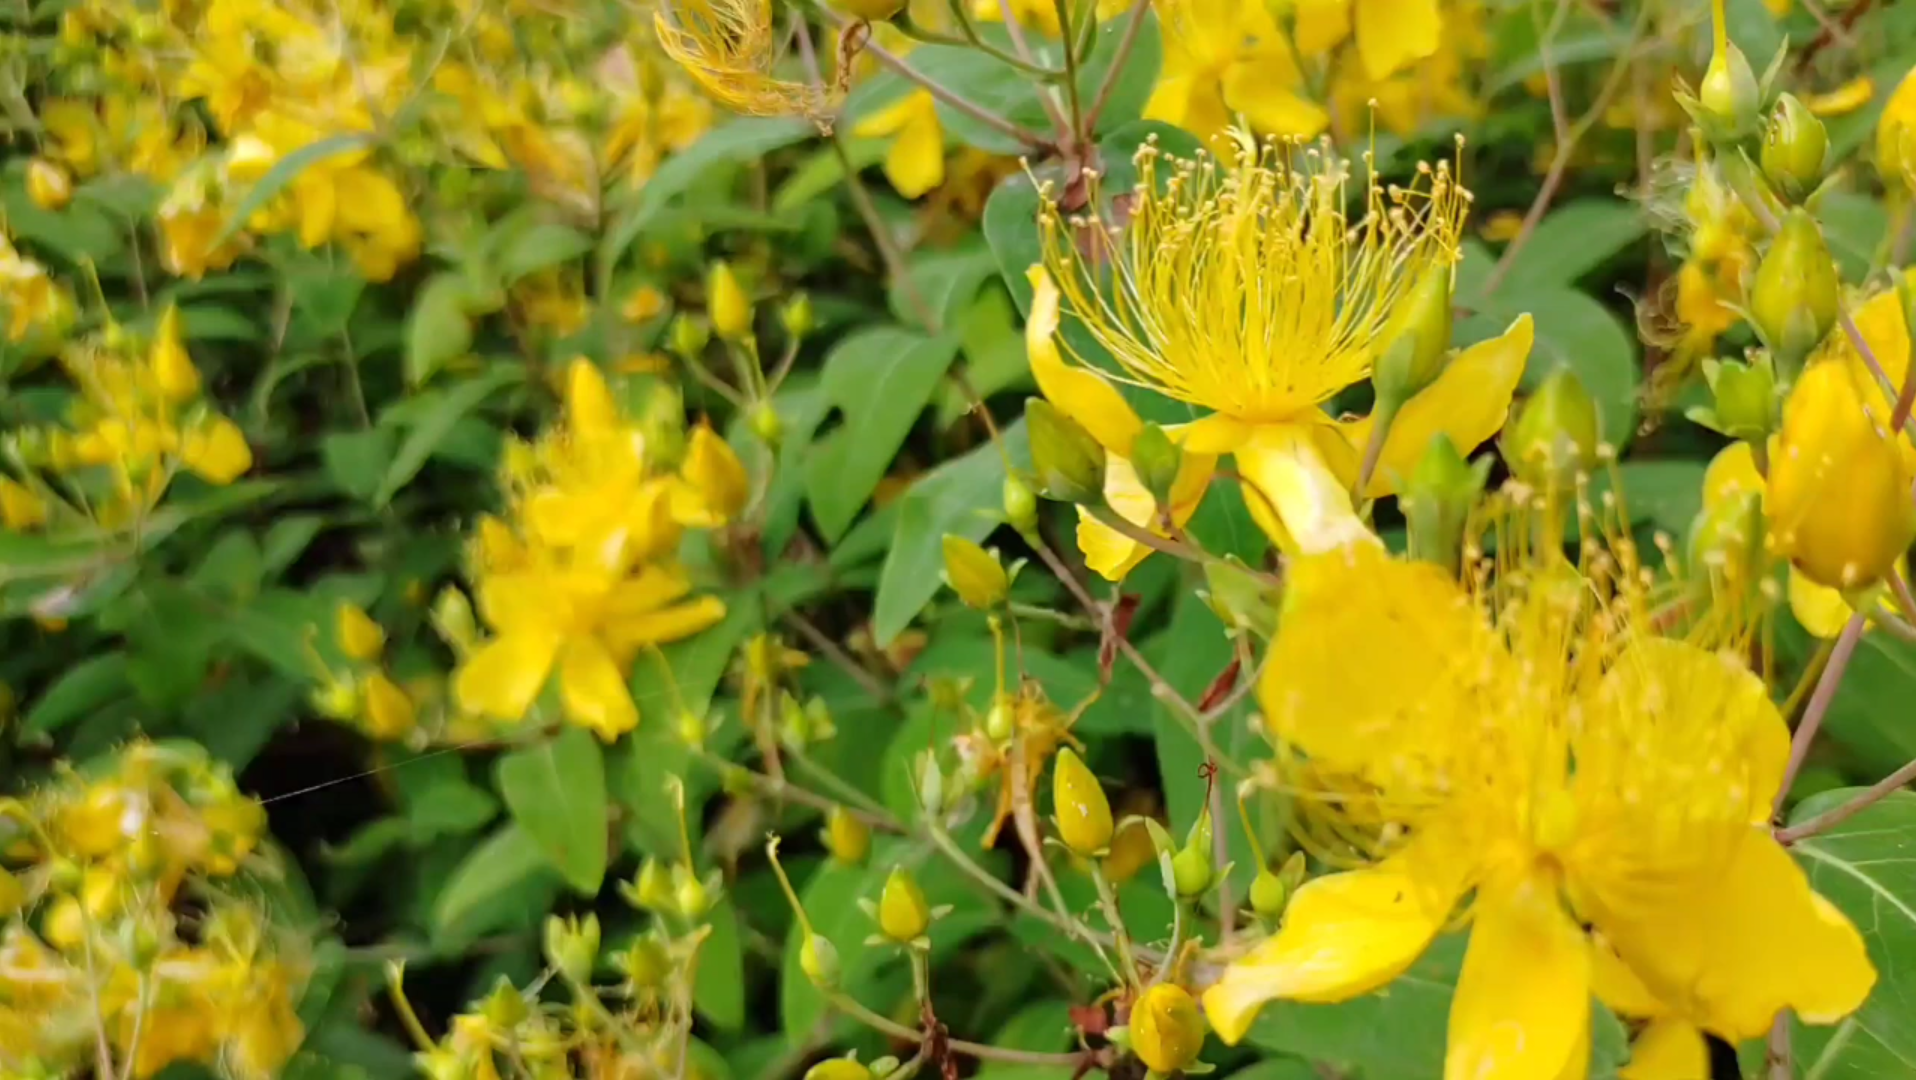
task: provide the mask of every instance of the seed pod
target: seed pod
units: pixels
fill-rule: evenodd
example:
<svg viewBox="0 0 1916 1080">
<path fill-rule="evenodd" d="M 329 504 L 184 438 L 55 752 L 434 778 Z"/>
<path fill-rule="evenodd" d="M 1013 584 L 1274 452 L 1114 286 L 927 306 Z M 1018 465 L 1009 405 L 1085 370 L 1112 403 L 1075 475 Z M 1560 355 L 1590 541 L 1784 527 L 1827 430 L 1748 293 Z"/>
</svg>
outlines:
<svg viewBox="0 0 1916 1080">
<path fill-rule="evenodd" d="M 1713 139 L 1721 141 L 1735 140 L 1751 132 L 1756 126 L 1760 104 L 1760 90 L 1754 73 L 1747 59 L 1738 47 L 1719 36 L 1717 47 L 1699 88 L 1698 98 L 1705 115 L 1699 118 L 1705 122 Z"/>
<path fill-rule="evenodd" d="M 1108 800 L 1096 778 L 1073 750 L 1067 747 L 1059 751 L 1054 769 L 1053 800 L 1054 818 L 1061 838 L 1069 850 L 1083 857 L 1095 857 L 1108 848 L 1114 831 L 1113 821 Z"/>
<path fill-rule="evenodd" d="M 1185 845 L 1173 857 L 1173 875 L 1178 897 L 1186 899 L 1195 898 L 1210 889 L 1215 877 L 1215 865 L 1213 859 L 1213 831 L 1210 813 L 1206 806 L 1188 835 Z"/>
<path fill-rule="evenodd" d="M 1399 502 L 1407 520 L 1411 557 L 1454 570 L 1459 566 L 1469 512 L 1484 488 L 1491 463 L 1487 456 L 1474 464 L 1466 460 L 1446 434 L 1439 432 L 1431 441 L 1407 481 Z"/>
</svg>

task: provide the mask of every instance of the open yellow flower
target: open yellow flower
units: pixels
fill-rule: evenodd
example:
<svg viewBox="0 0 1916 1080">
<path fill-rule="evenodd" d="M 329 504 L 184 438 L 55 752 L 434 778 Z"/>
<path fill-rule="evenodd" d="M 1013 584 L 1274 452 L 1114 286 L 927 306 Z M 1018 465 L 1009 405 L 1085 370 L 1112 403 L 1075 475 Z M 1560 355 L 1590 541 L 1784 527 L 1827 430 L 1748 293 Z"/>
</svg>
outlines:
<svg viewBox="0 0 1916 1080">
<path fill-rule="evenodd" d="M 1269 135 L 1313 137 L 1322 132 L 1330 119 L 1322 107 L 1304 96 L 1303 75 L 1289 44 L 1265 4 L 1220 0 L 1160 0 L 1158 6 L 1164 50 L 1163 71 L 1145 110 L 1145 117 L 1175 124 L 1207 141 L 1225 132 L 1240 114 L 1253 130 Z"/>
<path fill-rule="evenodd" d="M 1327 54 L 1354 34 L 1357 52 L 1366 76 L 1373 81 L 1382 80 L 1413 62 L 1435 55 L 1440 44 L 1443 21 L 1438 9 L 1438 0 L 1289 0 L 1296 17 L 1295 38 L 1299 51 L 1310 57 Z"/>
<path fill-rule="evenodd" d="M 483 518 L 469 556 L 480 615 L 495 636 L 473 649 L 454 676 L 454 692 L 462 709 L 502 720 L 519 720 L 530 710 L 556 671 L 563 715 L 609 742 L 637 725 L 640 716 L 627 686 L 629 668 L 640 649 L 694 635 L 724 617 L 725 605 L 714 595 L 692 596 L 692 581 L 670 558 L 684 527 L 719 526 L 744 504 L 745 471 L 722 439 L 703 427 L 694 432 L 691 455 L 676 473 L 646 455 L 646 440 L 621 409 L 595 365 L 580 357 L 568 370 L 565 422 L 531 446 L 516 445 L 508 451 L 509 519 Z"/>
<path fill-rule="evenodd" d="M 1118 388 L 1127 383 L 1209 412 L 1168 432 L 1185 453 L 1169 506 L 1174 524 L 1186 523 L 1199 504 L 1219 455 L 1232 454 L 1247 485 L 1246 502 L 1259 525 L 1288 552 L 1317 552 L 1369 537 L 1351 501 L 1372 420 L 1334 421 L 1323 409 L 1333 394 L 1365 378 L 1394 333 L 1392 318 L 1416 281 L 1451 264 L 1469 197 L 1444 165 L 1425 169 L 1411 190 L 1370 183 L 1360 219 L 1346 216 L 1347 168 L 1312 151 L 1299 161 L 1277 143 L 1260 146 L 1243 134 L 1229 158 L 1173 163 L 1166 179 L 1155 146 L 1139 152 L 1140 180 L 1122 227 L 1100 217 L 1069 219 L 1053 204 L 1041 211 L 1046 264 L 1031 271 L 1035 294 L 1026 333 L 1032 371 L 1045 397 L 1089 431 L 1107 450 L 1106 498 L 1113 511 L 1139 526 L 1156 528 L 1154 504 L 1128 460 L 1141 423 Z M 1389 496 L 1440 431 L 1467 452 L 1500 428 L 1532 342 L 1531 320 L 1524 315 L 1500 337 L 1463 350 L 1398 412 L 1362 498 Z M 1091 568 L 1117 581 L 1149 550 L 1081 510 L 1078 540 Z M 1113 372 L 1065 360 L 1057 332 L 1066 309 L 1117 363 Z"/>
<path fill-rule="evenodd" d="M 1435 566 L 1394 559 L 1368 544 L 1292 562 L 1282 626 L 1257 692 L 1287 768 L 1308 767 L 1317 784 L 1302 803 L 1307 843 L 1321 823 L 1366 857 L 1298 889 L 1279 932 L 1233 965 L 1203 997 L 1212 1025 L 1230 1043 L 1242 1039 L 1265 1001 L 1338 1002 L 1388 985 L 1464 910 L 1471 936 L 1450 1013 L 1446 1078 L 1582 1078 L 1588 1066 L 1592 993 L 1625 1013 L 1652 1014 L 1735 1041 L 1760 1036 L 1785 1007 L 1812 1023 L 1832 1023 L 1862 1004 L 1876 980 L 1860 933 L 1810 885 L 1768 826 L 1788 754 L 1789 732 L 1762 682 L 1741 663 L 1748 621 L 1700 617 L 1678 634 L 1660 630 L 1648 576 L 1627 540 L 1591 550 L 1575 568 L 1553 546 L 1527 551 L 1533 515 L 1523 511 L 1497 529 L 1499 571 L 1473 567 L 1468 590 Z M 1375 657 L 1390 657 L 1391 678 L 1376 678 Z"/>
</svg>

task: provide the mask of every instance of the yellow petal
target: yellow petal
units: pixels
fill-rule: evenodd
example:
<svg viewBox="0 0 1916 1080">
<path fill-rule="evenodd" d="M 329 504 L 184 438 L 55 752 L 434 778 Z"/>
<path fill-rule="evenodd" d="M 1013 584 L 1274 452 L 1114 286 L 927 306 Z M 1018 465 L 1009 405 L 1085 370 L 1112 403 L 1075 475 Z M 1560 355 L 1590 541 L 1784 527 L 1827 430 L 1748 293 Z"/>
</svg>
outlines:
<svg viewBox="0 0 1916 1080">
<path fill-rule="evenodd" d="M 1854 611 L 1840 590 L 1818 584 L 1793 567 L 1788 572 L 1788 597 L 1792 613 L 1799 623 L 1811 634 L 1822 639 L 1832 639 L 1838 636 Z"/>
<path fill-rule="evenodd" d="M 1410 475 L 1437 434 L 1445 434 L 1466 456 L 1501 429 L 1534 340 L 1534 328 L 1530 315 L 1519 316 L 1502 335 L 1461 350 L 1431 384 L 1412 397 L 1400 410 L 1393 423 L 1364 497 L 1378 498 L 1397 493 L 1400 481 Z M 1352 447 L 1361 456 L 1371 435 L 1372 417 L 1341 426 Z"/>
<path fill-rule="evenodd" d="M 1711 1075 L 1708 1049 L 1702 1033 L 1693 1025 L 1683 1020 L 1666 1018 L 1654 1021 L 1644 1028 L 1632 1043 L 1630 1060 L 1617 1072 L 1621 1080 L 1703 1080 Z"/>
<path fill-rule="evenodd" d="M 673 493 L 672 513 L 679 521 L 695 527 L 716 528 L 731 520 L 743 509 L 750 495 L 750 479 L 741 461 L 728 443 L 707 424 L 701 423 L 693 429 L 680 471 L 683 486 Z"/>
<path fill-rule="evenodd" d="M 1413 61 L 1433 56 L 1440 42 L 1441 23 L 1436 0 L 1355 0 L 1355 17 L 1358 51 L 1367 76 L 1374 81 L 1382 80 Z"/>
<path fill-rule="evenodd" d="M 1866 106 L 1874 96 L 1875 88 L 1874 79 L 1864 74 L 1829 91 L 1809 96 L 1804 102 L 1811 114 L 1824 118 L 1844 115 Z"/>
<path fill-rule="evenodd" d="M 1299 51 L 1308 56 L 1319 56 L 1329 52 L 1349 35 L 1351 28 L 1351 0 L 1295 0 L 1295 42 Z"/>
<path fill-rule="evenodd" d="M 1229 1045 L 1241 1041 L 1264 1003 L 1279 999 L 1319 1003 L 1341 1002 L 1384 986 L 1412 965 L 1448 919 L 1464 884 L 1450 852 L 1421 839 L 1375 867 L 1323 876 L 1305 884 L 1291 900 L 1280 932 L 1228 967 L 1221 979 L 1203 993 L 1204 1010 L 1215 1031 Z"/>
<path fill-rule="evenodd" d="M 889 149 L 884 167 L 885 174 L 898 194 L 908 199 L 914 199 L 938 187 L 945 179 L 945 157 L 944 134 L 936 113 L 927 100 L 926 104 L 900 131 Z"/>
<path fill-rule="evenodd" d="M 1153 550 L 1097 520 L 1090 512 L 1080 506 L 1077 540 L 1088 567 L 1110 581 L 1120 581 Z M 1166 535 L 1156 520 L 1156 502 L 1138 478 L 1130 462 L 1119 456 L 1107 457 L 1104 491 L 1109 507 L 1122 518 L 1159 535 Z M 1170 495 L 1172 522 L 1180 528 L 1188 522 L 1200 504 L 1216 467 L 1215 456 L 1187 452 L 1183 456 Z"/>
<path fill-rule="evenodd" d="M 541 631 L 526 631 L 502 635 L 475 651 L 457 671 L 454 681 L 455 696 L 463 710 L 505 720 L 517 720 L 523 717 L 543 687 L 561 643 L 559 634 Z"/>
<path fill-rule="evenodd" d="M 1073 420 L 1085 428 L 1111 455 L 1128 456 L 1142 423 L 1114 385 L 1090 369 L 1066 363 L 1055 340 L 1059 330 L 1061 293 L 1042 266 L 1032 266 L 1027 273 L 1034 295 L 1026 329 L 1026 342 L 1032 372 L 1044 396 Z"/>
<path fill-rule="evenodd" d="M 1900 387 L 1909 366 L 1911 343 L 1904 311 L 1897 291 L 1892 288 L 1875 295 L 1854 310 L 1853 317 L 1856 327 L 1891 386 Z M 1848 360 L 1854 385 L 1864 390 L 1876 415 L 1887 418 L 1892 404 L 1875 375 L 1856 352 L 1846 333 L 1834 333 L 1827 339 L 1826 350 Z"/>
<path fill-rule="evenodd" d="M 1252 128 L 1261 134 L 1313 138 L 1328 126 L 1329 116 L 1324 108 L 1293 91 L 1293 81 L 1271 71 L 1272 64 L 1284 67 L 1289 55 L 1275 56 L 1268 52 L 1235 64 L 1225 72 L 1222 85 L 1224 102 L 1230 110 L 1244 114 Z"/>
<path fill-rule="evenodd" d="M 620 425 L 620 412 L 602 373 L 590 359 L 580 356 L 574 358 L 568 368 L 566 392 L 567 419 L 574 431 L 583 435 L 602 435 L 614 430 Z"/>
<path fill-rule="evenodd" d="M 1660 1016 L 1667 1011 L 1666 1006 L 1658 1000 L 1601 935 L 1596 935 L 1591 942 L 1592 955 L 1591 972 L 1592 988 L 1598 1000 L 1618 1015 L 1627 1018 L 1646 1018 Z"/>
<path fill-rule="evenodd" d="M 210 483 L 221 485 L 229 484 L 251 468 L 253 460 L 250 447 L 240 429 L 230 420 L 222 416 L 213 416 L 185 435 L 180 448 L 181 461 L 184 466 Z"/>
<path fill-rule="evenodd" d="M 921 93 L 929 100 L 929 91 L 920 90 L 907 94 L 892 104 L 873 112 L 854 125 L 851 133 L 858 138 L 880 138 L 896 134 L 912 120 L 919 106 L 913 97 Z"/>
<path fill-rule="evenodd" d="M 1315 445 L 1310 424 L 1262 425 L 1234 455 L 1245 482 L 1245 500 L 1256 523 L 1287 553 L 1315 554 L 1355 543 L 1378 543 L 1354 512 L 1347 487 L 1333 474 Z"/>
<path fill-rule="evenodd" d="M 1703 487 L 1703 503 L 1706 508 L 1713 508 L 1745 494 L 1762 495 L 1766 485 L 1763 477 L 1756 467 L 1753 451 L 1748 442 L 1739 440 L 1724 448 L 1712 460 L 1706 471 Z"/>
<path fill-rule="evenodd" d="M 1590 1007 L 1590 952 L 1582 933 L 1566 914 L 1553 889 L 1541 882 L 1523 881 L 1506 893 L 1479 894 L 1468 948 L 1449 1016 L 1449 1037 L 1445 1073 L 1446 1080 L 1516 1080 L 1561 1076 L 1577 1062 L 1587 1069 Z"/>
<path fill-rule="evenodd" d="M 1734 1041 L 1762 1036 L 1780 1009 L 1791 1008 L 1808 1023 L 1832 1023 L 1861 1006 L 1877 980 L 1862 937 L 1844 914 L 1812 890 L 1804 872 L 1763 825 L 1742 827 L 1718 840 L 1728 849 L 1721 865 L 1706 865 L 1685 887 L 1662 903 L 1623 911 L 1594 911 L 1600 929 L 1644 982 L 1672 1011 Z M 1815 859 L 1816 848 L 1811 844 L 1798 849 Z"/>
<path fill-rule="evenodd" d="M 570 722 L 593 731 L 602 741 L 609 743 L 637 726 L 639 715 L 627 685 L 626 677 L 602 643 L 589 636 L 573 638 L 564 648 L 559 661 L 560 696 L 565 715 Z"/>
<path fill-rule="evenodd" d="M 634 649 L 650 644 L 664 644 L 692 636 L 724 619 L 726 608 L 724 602 L 716 596 L 705 595 L 684 603 L 625 619 L 607 626 L 604 633 L 609 645 L 618 650 Z"/>
<path fill-rule="evenodd" d="M 1406 768 L 1428 770 L 1433 788 L 1449 762 L 1437 755 L 1456 744 L 1451 725 L 1472 712 L 1478 685 L 1509 685 L 1517 676 L 1502 643 L 1454 579 L 1433 564 L 1392 558 L 1377 545 L 1357 545 L 1337 552 L 1294 559 L 1289 563 L 1282 623 L 1311 627 L 1310 633 L 1280 633 L 1273 642 L 1256 694 L 1271 733 L 1295 745 L 1326 768 L 1365 775 Z M 1375 678 L 1374 657 L 1389 657 L 1390 678 Z M 1408 783 L 1415 778 L 1391 771 L 1389 779 Z M 1378 755 L 1378 746 L 1398 748 L 1399 754 Z"/>
</svg>

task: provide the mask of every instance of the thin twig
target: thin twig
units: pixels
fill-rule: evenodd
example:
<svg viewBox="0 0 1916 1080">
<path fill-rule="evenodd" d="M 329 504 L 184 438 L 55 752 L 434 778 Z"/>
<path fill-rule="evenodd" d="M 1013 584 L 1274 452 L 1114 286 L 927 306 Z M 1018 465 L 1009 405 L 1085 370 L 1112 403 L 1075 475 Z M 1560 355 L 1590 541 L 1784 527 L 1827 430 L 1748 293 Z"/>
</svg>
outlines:
<svg viewBox="0 0 1916 1080">
<path fill-rule="evenodd" d="M 1044 137 L 978 105 L 916 69 L 900 57 L 875 42 L 867 42 L 862 50 L 881 64 L 928 91 L 938 100 L 984 124 L 1036 150 L 1051 149 L 1052 143 Z M 842 27 L 854 21 L 832 13 Z"/>
<path fill-rule="evenodd" d="M 1003 24 L 1016 54 L 1027 63 L 1033 62 L 1035 55 L 1030 48 L 1014 10 L 1011 0 L 999 0 L 999 7 Z M 1060 140 L 1069 140 L 1072 135 L 1070 124 L 1059 107 L 1049 86 L 1040 85 L 1036 88 L 1039 101 Z M 951 8 L 960 20 L 967 17 L 964 7 L 967 0 L 952 0 Z"/>
<path fill-rule="evenodd" d="M 1884 779 L 1853 798 L 1825 812 L 1796 825 L 1778 830 L 1775 835 L 1779 842 L 1787 845 L 1827 831 L 1855 816 L 1876 803 L 1916 781 L 1916 761 L 1911 761 Z"/>
<path fill-rule="evenodd" d="M 890 706 L 896 703 L 896 692 L 848 653 L 820 629 L 797 611 L 786 611 L 781 618 L 813 647 L 860 685 L 872 698 L 882 705 Z"/>
<path fill-rule="evenodd" d="M 1841 631 L 1829 660 L 1813 691 L 1804 715 L 1795 732 L 1786 769 L 1775 797 L 1772 813 L 1780 816 L 1783 806 L 1833 700 L 1844 673 L 1855 651 L 1867 622 L 1866 616 L 1860 612 L 1852 615 Z"/>
<path fill-rule="evenodd" d="M 1152 7 L 1151 0 L 1135 0 L 1111 65 L 1094 94 L 1083 120 L 1083 138 L 1088 141 L 1094 138 L 1097 121 L 1119 82 L 1124 66 L 1140 32 L 1144 17 Z"/>
<path fill-rule="evenodd" d="M 1793 1073 L 1791 1041 L 1790 1012 L 1786 1009 L 1779 1013 L 1775 1019 L 1769 1035 L 1767 1051 L 1768 1074 L 1771 1080 L 1791 1080 Z"/>
<path fill-rule="evenodd" d="M 1095 1064 L 1104 1060 L 1102 1051 L 1046 1052 L 996 1047 L 957 1039 L 947 1039 L 945 1045 L 953 1052 L 980 1060 L 1039 1066 L 1074 1068 L 1089 1060 Z M 834 991 L 828 998 L 832 1007 L 886 1035 L 914 1045 L 922 1045 L 926 1038 L 925 1033 L 877 1013 L 848 995 Z"/>
</svg>

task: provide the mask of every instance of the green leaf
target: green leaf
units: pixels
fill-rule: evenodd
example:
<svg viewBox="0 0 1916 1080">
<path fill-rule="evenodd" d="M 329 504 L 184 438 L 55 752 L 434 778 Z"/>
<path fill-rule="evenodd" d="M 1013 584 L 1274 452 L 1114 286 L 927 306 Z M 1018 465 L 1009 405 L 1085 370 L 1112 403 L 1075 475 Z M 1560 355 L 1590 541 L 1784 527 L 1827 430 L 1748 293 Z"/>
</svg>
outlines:
<svg viewBox="0 0 1916 1080">
<path fill-rule="evenodd" d="M 1844 912 L 1862 933 L 1878 975 L 1876 986 L 1860 1010 L 1833 1026 L 1797 1026 L 1792 1045 L 1803 1076 L 1820 1079 L 1916 1077 L 1916 1027 L 1909 1022 L 1916 1013 L 1916 794 L 1902 792 L 1892 795 L 1827 832 L 1798 842 L 1791 848 L 1817 892 Z M 1827 792 L 1797 808 L 1791 822 L 1797 823 L 1857 796 L 1861 788 Z"/>
<path fill-rule="evenodd" d="M 977 239 L 956 248 L 926 252 L 914 257 L 906 271 L 918 294 L 930 308 L 939 328 L 956 331 L 960 314 L 970 305 L 984 283 L 996 273 L 996 264 L 989 246 Z M 916 325 L 919 320 L 903 284 L 894 284 L 889 293 L 890 309 L 901 322 Z"/>
<path fill-rule="evenodd" d="M 1671 535 L 1681 546 L 1701 509 L 1703 480 L 1707 467 L 1703 462 L 1687 460 L 1633 460 L 1618 465 L 1615 474 L 1598 473 L 1591 486 L 1591 494 L 1600 500 L 1620 479 L 1624 506 L 1631 523 L 1648 521 L 1658 529 Z"/>
<path fill-rule="evenodd" d="M 228 217 L 218 236 L 210 246 L 216 247 L 237 233 L 254 214 L 265 206 L 307 168 L 326 158 L 370 147 L 375 139 L 369 132 L 350 132 L 325 137 L 294 150 L 279 160 L 256 182 L 249 188 Z"/>
<path fill-rule="evenodd" d="M 370 500 L 378 489 L 392 459 L 395 436 L 389 428 L 376 427 L 363 430 L 331 432 L 322 438 L 320 446 L 321 461 L 325 475 L 340 491 L 362 500 Z"/>
<path fill-rule="evenodd" d="M 288 569 L 327 524 L 325 518 L 316 514 L 293 514 L 277 518 L 269 528 L 261 544 L 262 572 L 269 577 L 276 576 Z"/>
<path fill-rule="evenodd" d="M 474 847 L 454 869 L 432 904 L 431 927 L 436 943 L 455 944 L 524 918 L 529 910 L 535 916 L 546 904 L 537 901 L 551 894 L 557 881 L 539 844 L 518 827 L 508 824 Z"/>
<path fill-rule="evenodd" d="M 1916 726 L 1906 721 L 1907 704 L 1916 693 L 1916 645 L 1883 633 L 1865 633 L 1842 678 L 1825 719 L 1825 734 L 1844 749 L 1852 762 L 1867 775 L 1885 775 L 1916 757 Z"/>
<path fill-rule="evenodd" d="M 1523 283 L 1524 290 L 1540 286 L 1570 286 L 1640 239 L 1647 233 L 1647 221 L 1642 208 L 1615 198 L 1588 198 L 1566 203 L 1546 215 L 1507 269 L 1506 281 Z"/>
<path fill-rule="evenodd" d="M 845 170 L 837 155 L 829 146 L 814 153 L 791 171 L 773 195 L 772 209 L 775 214 L 788 215 L 832 190 L 845 179 Z M 889 151 L 892 139 L 847 137 L 843 141 L 844 151 L 855 169 L 861 170 L 884 161 Z M 849 107 L 846 111 L 847 121 L 853 117 Z"/>
<path fill-rule="evenodd" d="M 804 121 L 786 118 L 746 118 L 716 126 L 690 146 L 670 156 L 646 181 L 633 205 L 616 218 L 597 255 L 603 268 L 612 268 L 670 200 L 693 187 L 710 170 L 723 164 L 751 161 L 816 134 L 816 128 Z"/>
<path fill-rule="evenodd" d="M 415 477 L 426 461 L 468 413 L 497 390 L 523 380 L 524 370 L 515 366 L 501 365 L 483 374 L 473 376 L 450 389 L 439 392 L 433 405 L 425 409 L 393 455 L 371 499 L 375 507 L 385 507 L 395 494 Z"/>
<path fill-rule="evenodd" d="M 958 341 L 950 337 L 931 338 L 898 328 L 880 326 L 857 332 L 841 341 L 824 362 L 821 384 L 832 404 L 844 413 L 844 425 L 815 441 L 806 463 L 807 502 L 827 543 L 840 538 L 870 498 L 956 354 Z"/>
<path fill-rule="evenodd" d="M 700 1014 L 714 1026 L 728 1032 L 740 1032 L 745 1022 L 745 972 L 736 910 L 729 898 L 714 907 L 707 917 L 711 932 L 699 950 L 694 989 L 694 1004 Z"/>
<path fill-rule="evenodd" d="M 606 872 L 608 811 L 603 755 L 597 740 L 583 728 L 566 724 L 552 739 L 505 755 L 497 764 L 497 785 L 515 822 L 535 841 L 548 863 L 558 869 L 574 890 L 585 895 L 597 894 Z"/>
<path fill-rule="evenodd" d="M 412 843 L 422 845 L 446 836 L 461 836 L 475 831 L 493 820 L 499 812 L 499 800 L 489 791 L 471 782 L 462 759 L 456 756 L 421 756 L 395 758 L 391 767 Z"/>
<path fill-rule="evenodd" d="M 1002 432 L 1004 448 L 988 443 L 947 462 L 918 480 L 901 498 L 892 541 L 880 572 L 873 612 L 873 635 L 881 647 L 889 645 L 911 622 L 941 587 L 942 536 L 951 532 L 979 542 L 999 524 L 1006 465 L 1004 454 L 1023 455 L 1026 451 L 1022 419 Z"/>
<path fill-rule="evenodd" d="M 1056 1000 L 1047 1000 L 1028 1005 L 1015 1014 L 988 1042 L 992 1046 L 1009 1049 L 1059 1053 L 1072 1049 L 1074 1027 L 1068 1003 Z M 1068 1080 L 1071 1070 L 1063 1067 L 985 1062 L 972 1080 Z"/>
<path fill-rule="evenodd" d="M 132 690 L 129 678 L 127 655 L 120 650 L 82 661 L 70 668 L 44 692 L 24 717 L 23 729 L 26 734 L 41 735 L 51 734 L 115 700 L 129 696 Z"/>
<path fill-rule="evenodd" d="M 462 275 L 443 271 L 427 279 L 408 317 L 404 368 L 407 383 L 414 386 L 423 385 L 448 362 L 466 354 L 472 346 L 473 332 L 467 309 L 470 286 Z"/>
<path fill-rule="evenodd" d="M 590 252 L 595 244 L 591 238 L 571 227 L 555 223 L 539 223 L 519 231 L 504 244 L 498 256 L 498 267 L 502 281 L 509 284 L 544 269 L 572 262 Z"/>
<path fill-rule="evenodd" d="M 1032 384 L 1023 333 L 1014 322 L 1014 311 L 1008 294 L 1000 287 L 981 291 L 955 324 L 962 337 L 965 381 L 978 396 L 986 400 L 1001 392 Z M 969 410 L 969 402 L 961 388 L 952 381 L 939 386 L 935 400 L 938 429 L 945 430 Z"/>
</svg>

